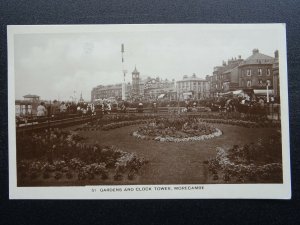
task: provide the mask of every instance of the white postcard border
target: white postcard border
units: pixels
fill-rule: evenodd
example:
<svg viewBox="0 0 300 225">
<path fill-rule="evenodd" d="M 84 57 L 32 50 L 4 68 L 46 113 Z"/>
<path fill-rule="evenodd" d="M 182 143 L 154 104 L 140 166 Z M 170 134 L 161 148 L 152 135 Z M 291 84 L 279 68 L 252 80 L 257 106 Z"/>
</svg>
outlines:
<svg viewBox="0 0 300 225">
<path fill-rule="evenodd" d="M 286 45 L 286 37 L 285 24 L 169 24 L 165 25 L 161 24 L 132 24 L 130 25 L 38 25 L 33 26 L 29 25 L 22 26 L 18 25 L 7 26 L 8 60 L 8 107 L 9 159 L 9 198 L 12 199 L 200 199 L 237 199 L 247 199 L 251 198 L 256 199 L 291 199 L 290 158 L 288 99 L 287 60 Z M 194 28 L 198 26 L 204 26 L 213 28 L 226 26 L 239 27 L 246 27 L 250 29 L 266 26 L 273 26 L 282 33 L 279 49 L 279 61 L 281 101 L 282 145 L 283 177 L 283 184 L 202 184 L 178 185 L 104 185 L 77 187 L 17 187 L 16 161 L 15 108 L 14 57 L 14 35 L 24 33 L 64 33 L 99 32 L 141 30 L 161 30 L 182 28 Z M 171 188 L 171 190 L 156 190 L 159 188 Z M 174 190 L 179 186 L 181 190 Z M 122 189 L 118 191 L 112 189 Z"/>
</svg>

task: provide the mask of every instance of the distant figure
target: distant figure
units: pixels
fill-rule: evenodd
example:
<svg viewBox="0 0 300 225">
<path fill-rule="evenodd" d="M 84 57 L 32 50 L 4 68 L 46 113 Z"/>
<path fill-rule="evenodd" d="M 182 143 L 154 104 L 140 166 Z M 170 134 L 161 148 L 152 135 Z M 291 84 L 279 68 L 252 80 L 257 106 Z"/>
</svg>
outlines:
<svg viewBox="0 0 300 225">
<path fill-rule="evenodd" d="M 157 113 L 158 109 L 157 111 L 157 104 L 154 102 L 152 106 L 153 108 L 153 112 L 156 113 Z"/>
<path fill-rule="evenodd" d="M 193 112 L 197 112 L 197 103 L 195 101 L 193 104 L 193 108 L 190 110 Z"/>
<path fill-rule="evenodd" d="M 92 109 L 90 105 L 89 107 L 88 105 L 86 114 L 88 115 L 92 115 Z"/>
<path fill-rule="evenodd" d="M 47 111 L 45 107 L 45 103 L 43 102 L 41 102 L 39 106 L 37 108 L 37 116 L 40 117 L 46 116 L 46 113 Z"/>
<path fill-rule="evenodd" d="M 143 103 L 140 102 L 138 105 L 137 109 L 138 113 L 143 113 Z"/>
<path fill-rule="evenodd" d="M 121 112 L 125 113 L 126 111 L 126 109 L 125 102 L 122 102 L 121 107 Z"/>
<path fill-rule="evenodd" d="M 77 109 L 77 114 L 81 115 L 81 108 L 78 104 Z"/>
<path fill-rule="evenodd" d="M 53 104 L 51 107 L 51 115 L 53 116 L 54 115 L 58 115 L 60 111 L 59 106 L 59 104 L 57 100 L 55 100 L 54 99 Z"/>
<path fill-rule="evenodd" d="M 67 107 L 63 101 L 60 106 L 60 113 L 64 113 L 62 114 L 66 113 L 67 109 Z"/>
<path fill-rule="evenodd" d="M 82 109 L 81 107 L 82 113 L 82 114 L 84 117 L 87 113 L 87 111 L 85 107 L 83 107 Z"/>
</svg>

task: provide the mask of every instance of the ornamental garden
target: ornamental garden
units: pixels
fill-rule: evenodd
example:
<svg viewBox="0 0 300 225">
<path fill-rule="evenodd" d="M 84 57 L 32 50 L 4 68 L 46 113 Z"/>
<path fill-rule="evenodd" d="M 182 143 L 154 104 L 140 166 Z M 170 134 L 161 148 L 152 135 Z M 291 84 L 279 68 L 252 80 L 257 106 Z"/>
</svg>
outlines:
<svg viewBox="0 0 300 225">
<path fill-rule="evenodd" d="M 152 113 L 146 114 L 110 114 L 83 124 L 64 128 L 57 128 L 53 127 L 37 132 L 30 132 L 17 134 L 17 176 L 18 186 L 70 186 L 93 185 L 152 184 L 191 184 L 228 183 L 282 183 L 282 166 L 280 122 L 269 120 L 263 117 L 251 117 L 238 113 L 203 112 L 196 114 L 172 114 L 160 115 Z"/>
</svg>

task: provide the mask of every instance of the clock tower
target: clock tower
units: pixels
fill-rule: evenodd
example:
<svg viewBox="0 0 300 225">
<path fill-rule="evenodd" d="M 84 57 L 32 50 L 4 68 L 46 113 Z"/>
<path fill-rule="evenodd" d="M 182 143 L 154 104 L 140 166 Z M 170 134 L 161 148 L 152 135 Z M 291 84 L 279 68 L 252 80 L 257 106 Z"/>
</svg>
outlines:
<svg viewBox="0 0 300 225">
<path fill-rule="evenodd" d="M 140 94 L 139 91 L 139 83 L 140 79 L 139 77 L 140 73 L 137 71 L 136 66 L 134 70 L 132 73 L 132 90 L 134 95 L 138 95 Z"/>
</svg>

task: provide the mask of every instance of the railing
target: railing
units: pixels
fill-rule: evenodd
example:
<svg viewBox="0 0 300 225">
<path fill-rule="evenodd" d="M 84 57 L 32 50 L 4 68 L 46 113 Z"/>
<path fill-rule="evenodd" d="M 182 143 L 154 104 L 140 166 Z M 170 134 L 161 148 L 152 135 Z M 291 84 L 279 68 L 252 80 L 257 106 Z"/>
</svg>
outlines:
<svg viewBox="0 0 300 225">
<path fill-rule="evenodd" d="M 35 130 L 48 129 L 56 127 L 63 127 L 70 126 L 83 123 L 90 121 L 92 121 L 98 118 L 102 115 L 89 115 L 81 116 L 77 115 L 77 116 L 72 115 L 71 114 L 69 118 L 68 115 L 63 115 L 65 116 L 60 116 L 59 119 L 55 119 L 52 117 L 48 117 L 40 118 L 33 120 L 29 121 L 31 122 L 26 121 L 26 122 L 21 124 L 17 124 L 16 131 L 18 132 L 22 132 Z"/>
</svg>

